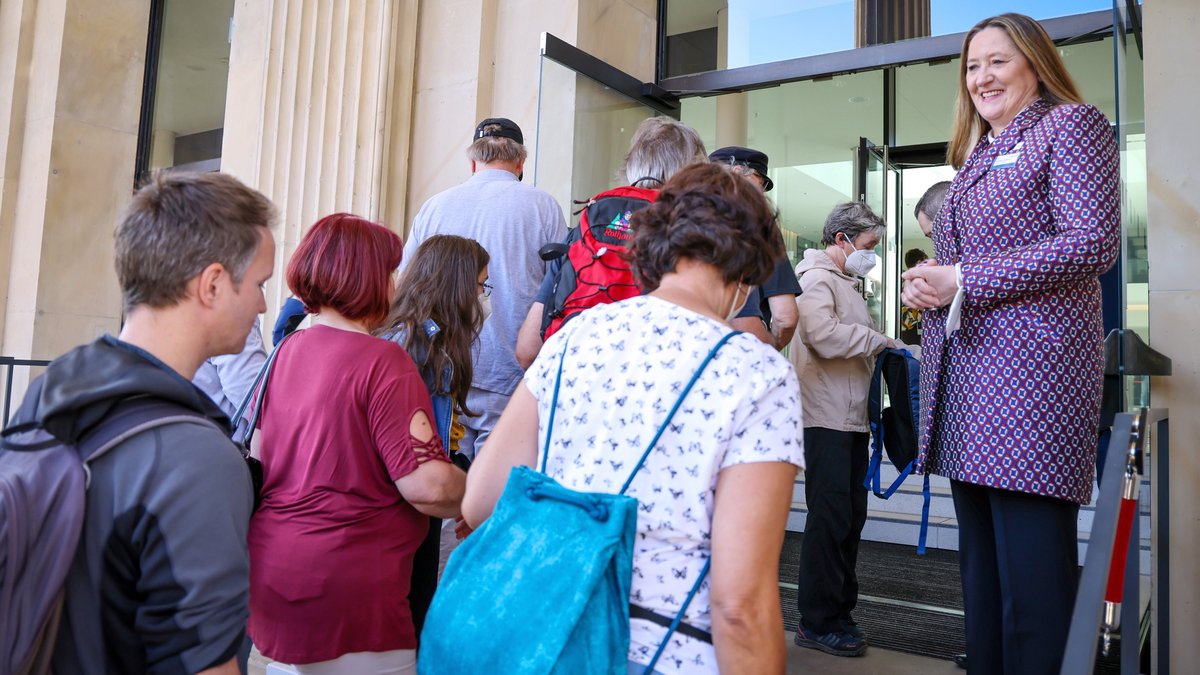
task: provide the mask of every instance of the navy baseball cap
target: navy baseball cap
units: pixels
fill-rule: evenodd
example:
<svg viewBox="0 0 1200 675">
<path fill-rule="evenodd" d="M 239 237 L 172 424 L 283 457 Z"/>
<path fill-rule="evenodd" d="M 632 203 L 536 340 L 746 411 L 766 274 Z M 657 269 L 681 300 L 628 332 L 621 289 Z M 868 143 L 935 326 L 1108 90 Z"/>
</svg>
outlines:
<svg viewBox="0 0 1200 675">
<path fill-rule="evenodd" d="M 773 187 L 773 182 L 767 174 L 768 164 L 768 156 L 764 153 L 753 149 L 737 146 L 727 146 L 710 153 L 709 160 L 716 163 L 745 166 L 751 169 L 764 180 L 764 191 L 770 191 Z"/>
<path fill-rule="evenodd" d="M 514 122 L 506 118 L 487 118 L 478 124 L 473 135 L 473 140 L 477 140 L 485 137 L 501 137 L 510 139 L 518 143 L 523 145 L 523 135 L 519 126 Z M 499 127 L 490 130 L 484 131 L 487 126 L 494 126 Z"/>
</svg>

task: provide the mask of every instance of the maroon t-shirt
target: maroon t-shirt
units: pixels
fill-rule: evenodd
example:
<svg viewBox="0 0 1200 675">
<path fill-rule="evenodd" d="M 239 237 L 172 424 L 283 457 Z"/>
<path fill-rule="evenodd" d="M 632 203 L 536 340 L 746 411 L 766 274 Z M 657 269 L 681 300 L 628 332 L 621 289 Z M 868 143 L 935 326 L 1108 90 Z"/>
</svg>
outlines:
<svg viewBox="0 0 1200 675">
<path fill-rule="evenodd" d="M 272 371 L 260 423 L 264 471 L 263 502 L 252 519 L 248 537 L 251 567 L 249 634 L 262 654 L 284 663 L 311 663 L 332 659 L 347 653 L 415 648 L 416 643 L 408 599 L 413 554 L 427 532 L 428 520 L 402 498 L 393 481 L 411 472 L 428 459 L 445 459 L 439 452 L 426 453 L 409 435 L 410 419 L 420 409 L 433 420 L 429 397 L 416 368 L 403 348 L 394 343 L 359 333 L 317 325 L 290 338 L 283 346 Z"/>
</svg>

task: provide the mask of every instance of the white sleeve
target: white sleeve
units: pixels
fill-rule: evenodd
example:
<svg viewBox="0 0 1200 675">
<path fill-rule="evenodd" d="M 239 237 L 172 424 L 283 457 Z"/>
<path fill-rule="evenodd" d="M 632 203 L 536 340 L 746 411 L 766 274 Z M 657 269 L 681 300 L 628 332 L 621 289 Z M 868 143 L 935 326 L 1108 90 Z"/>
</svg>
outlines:
<svg viewBox="0 0 1200 675">
<path fill-rule="evenodd" d="M 769 368 L 773 374 L 751 387 L 750 399 L 740 402 L 735 417 L 730 443 L 721 462 L 721 468 L 752 462 L 788 462 L 801 468 L 805 466 L 803 448 L 803 426 L 799 383 L 794 371 L 788 364 L 782 363 Z"/>
</svg>

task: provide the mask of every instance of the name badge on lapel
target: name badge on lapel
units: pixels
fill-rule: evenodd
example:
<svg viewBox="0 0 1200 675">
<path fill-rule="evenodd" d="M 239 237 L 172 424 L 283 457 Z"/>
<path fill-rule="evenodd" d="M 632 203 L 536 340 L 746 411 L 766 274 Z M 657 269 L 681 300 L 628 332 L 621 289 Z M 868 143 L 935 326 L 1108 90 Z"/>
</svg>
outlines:
<svg viewBox="0 0 1200 675">
<path fill-rule="evenodd" d="M 997 156 L 990 168 L 993 170 L 1010 168 L 1015 165 L 1019 159 L 1021 154 L 1022 141 L 1017 144 L 1009 153 Z"/>
</svg>

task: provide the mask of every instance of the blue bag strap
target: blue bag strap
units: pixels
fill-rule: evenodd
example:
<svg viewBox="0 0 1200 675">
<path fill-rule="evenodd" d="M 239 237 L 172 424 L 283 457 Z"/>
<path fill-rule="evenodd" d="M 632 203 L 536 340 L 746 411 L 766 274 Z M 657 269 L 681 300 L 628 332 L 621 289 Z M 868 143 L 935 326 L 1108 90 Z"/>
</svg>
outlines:
<svg viewBox="0 0 1200 675">
<path fill-rule="evenodd" d="M 719 350 L 726 342 L 742 332 L 734 330 L 723 336 L 709 352 L 699 366 L 683 390 L 644 452 L 618 494 L 624 495 L 636 475 L 643 465 L 690 390 Z"/>
<path fill-rule="evenodd" d="M 930 484 L 930 475 L 927 471 L 924 476 L 923 491 L 923 499 L 922 516 L 921 520 L 917 551 L 919 555 L 925 555 L 929 521 L 929 514 L 931 497 Z"/>
<path fill-rule="evenodd" d="M 863 484 L 864 488 L 871 490 L 878 496 L 881 494 L 881 478 L 880 474 L 882 458 L 882 444 L 879 439 L 882 434 L 881 426 L 872 422 L 870 426 L 872 433 L 872 450 L 868 470 Z"/>
<path fill-rule="evenodd" d="M 871 443 L 872 453 L 867 473 L 863 484 L 865 488 L 873 491 L 877 496 L 881 496 L 880 473 L 883 451 L 883 427 L 881 418 L 882 400 L 881 392 L 882 384 L 882 372 L 883 352 L 881 352 L 875 361 L 868 397 L 868 419 L 872 439 Z"/>
<path fill-rule="evenodd" d="M 657 650 L 642 675 L 652 675 L 655 666 L 666 647 L 670 638 L 681 623 L 686 610 L 701 586 L 709 571 L 711 563 L 711 555 L 704 565 L 696 581 L 686 597 L 682 605 L 661 641 Z M 731 336 L 726 336 L 722 343 L 726 340 Z"/>
<path fill-rule="evenodd" d="M 562 377 L 563 367 L 569 344 L 570 337 L 568 335 L 564 340 L 564 344 L 557 370 L 557 373 L 551 401 L 550 414 L 548 421 L 540 473 L 545 474 L 552 435 L 553 428 Z"/>
<path fill-rule="evenodd" d="M 902 470 L 899 471 L 898 475 L 889 488 L 881 494 L 878 492 L 879 484 L 879 475 L 876 476 L 876 495 L 884 499 L 888 499 L 896 492 L 906 479 L 914 471 L 917 462 L 913 460 Z"/>
</svg>

